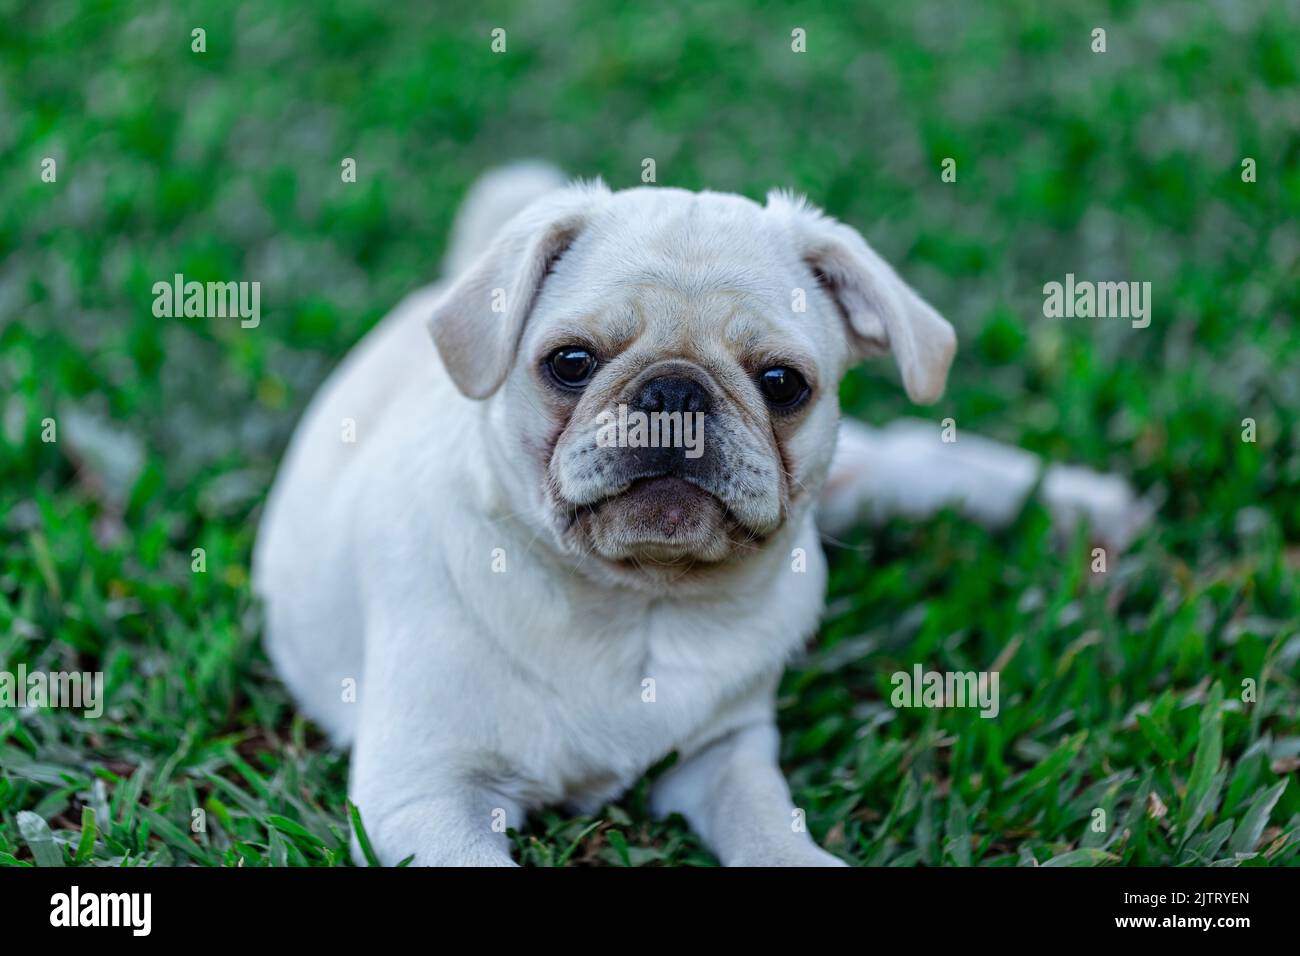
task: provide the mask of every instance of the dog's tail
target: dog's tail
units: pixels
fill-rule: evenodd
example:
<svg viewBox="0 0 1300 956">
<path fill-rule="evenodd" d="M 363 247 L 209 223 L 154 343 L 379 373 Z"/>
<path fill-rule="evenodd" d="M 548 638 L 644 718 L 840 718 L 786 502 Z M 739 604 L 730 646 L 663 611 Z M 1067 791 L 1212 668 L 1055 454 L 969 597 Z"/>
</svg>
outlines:
<svg viewBox="0 0 1300 956">
<path fill-rule="evenodd" d="M 456 217 L 444 265 L 445 274 L 449 279 L 459 274 L 486 248 L 501 225 L 540 196 L 565 185 L 567 180 L 557 168 L 541 161 L 521 161 L 486 172 L 473 184 Z"/>
</svg>

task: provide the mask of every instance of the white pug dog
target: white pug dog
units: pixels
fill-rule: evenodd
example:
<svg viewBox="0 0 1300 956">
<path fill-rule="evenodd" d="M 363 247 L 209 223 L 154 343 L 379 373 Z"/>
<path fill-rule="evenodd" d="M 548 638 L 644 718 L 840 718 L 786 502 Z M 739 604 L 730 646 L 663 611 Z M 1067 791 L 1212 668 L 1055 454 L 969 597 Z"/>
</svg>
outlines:
<svg viewBox="0 0 1300 956">
<path fill-rule="evenodd" d="M 460 216 L 449 261 L 453 283 L 414 294 L 355 349 L 317 395 L 295 435 L 266 508 L 255 556 L 255 584 L 266 605 L 269 655 L 304 711 L 353 752 L 349 791 L 382 863 L 512 865 L 505 827 L 519 826 L 527 810 L 555 802 L 594 812 L 673 750 L 681 758 L 653 787 L 655 812 L 681 812 L 725 865 L 838 865 L 803 832 L 779 767 L 773 696 L 785 661 L 817 628 L 827 578 L 813 514 L 820 498 L 833 525 L 893 510 L 915 515 L 954 505 L 987 522 L 1009 521 L 1041 476 L 1034 456 L 975 438 L 942 444 L 938 424 L 914 423 L 877 432 L 860 425 L 841 434 L 839 464 L 829 483 L 839 424 L 837 384 L 852 362 L 889 350 L 910 398 L 921 404 L 940 397 L 955 348 L 954 331 L 850 228 L 783 192 L 760 205 L 738 196 L 655 187 L 612 192 L 599 183 L 566 185 L 551 168 L 525 164 L 489 174 L 477 185 Z M 1126 537 L 1138 512 L 1124 483 L 1075 470 L 1050 470 L 1042 486 L 1049 505 L 1067 521 L 1082 511 L 1112 541 Z M 680 442 L 601 441 L 600 429 L 618 409 L 704 423 L 693 453 Z"/>
</svg>

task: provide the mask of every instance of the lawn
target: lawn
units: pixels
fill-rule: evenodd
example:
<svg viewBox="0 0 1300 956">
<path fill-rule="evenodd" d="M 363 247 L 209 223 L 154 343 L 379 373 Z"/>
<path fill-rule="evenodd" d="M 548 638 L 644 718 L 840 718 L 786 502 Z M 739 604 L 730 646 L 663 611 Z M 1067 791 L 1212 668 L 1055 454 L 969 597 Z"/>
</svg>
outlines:
<svg viewBox="0 0 1300 956">
<path fill-rule="evenodd" d="M 455 204 L 479 171 L 511 158 L 539 156 L 618 188 L 639 185 L 644 159 L 654 158 L 658 184 L 762 195 L 788 185 L 856 227 L 956 325 L 961 345 L 946 398 L 932 409 L 910 407 L 886 361 L 857 370 L 842 387 L 845 409 L 873 423 L 916 414 L 1129 478 L 1158 508 L 1151 528 L 1099 573 L 1084 534 L 1060 547 L 1036 504 L 1006 531 L 988 532 L 954 515 L 860 530 L 831 546 L 832 578 L 824 627 L 781 685 L 782 762 L 813 836 L 845 859 L 864 865 L 1300 865 L 1300 159 L 1300 4 L 1284 2 L 840 3 L 836 11 L 759 2 L 396 4 L 371 0 L 243 3 L 0 0 L 0 625 L 0 669 L 104 671 L 105 713 L 0 707 L 0 865 L 349 865 L 345 761 L 295 711 L 264 657 L 247 567 L 262 502 L 297 415 L 330 367 L 408 290 L 435 277 Z M 540 813 L 514 838 L 521 861 L 541 865 L 712 864 L 681 820 L 651 821 L 644 783 L 593 818 Z M 1000 670 L 1001 713 L 891 707 L 890 675 L 918 663 L 935 670 Z M 1044 317 L 1043 285 L 1067 276 L 1151 282 L 1152 322 Z M 260 280 L 262 322 L 154 317 L 152 285 L 179 273 L 198 281 Z M 793 28 L 806 30 L 807 53 L 791 51 Z M 506 29 L 506 52 L 490 49 L 495 27 Z"/>
</svg>

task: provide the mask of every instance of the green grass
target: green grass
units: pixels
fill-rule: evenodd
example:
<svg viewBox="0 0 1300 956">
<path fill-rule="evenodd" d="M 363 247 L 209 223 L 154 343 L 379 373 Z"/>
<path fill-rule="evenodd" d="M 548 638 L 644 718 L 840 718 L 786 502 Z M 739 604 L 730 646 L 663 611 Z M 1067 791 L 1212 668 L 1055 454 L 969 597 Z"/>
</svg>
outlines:
<svg viewBox="0 0 1300 956">
<path fill-rule="evenodd" d="M 1061 459 L 1124 473 L 1159 503 L 1155 524 L 1130 553 L 1093 575 L 1086 540 L 1054 548 L 1040 507 L 996 535 L 952 516 L 858 533 L 836 548 L 825 627 L 782 684 L 783 764 L 814 836 L 855 864 L 1300 864 L 1300 424 L 1300 128 L 1300 10 L 1284 3 L 841 4 L 838 13 L 712 2 L 621 9 L 595 2 L 395 9 L 379 0 L 231 5 L 0 1 L 0 649 L 0 668 L 104 670 L 109 694 L 106 716 L 94 722 L 64 710 L 0 710 L 0 863 L 326 865 L 347 863 L 346 761 L 296 716 L 261 652 L 247 566 L 260 505 L 296 415 L 330 366 L 405 292 L 434 276 L 456 202 L 478 172 L 505 159 L 538 155 L 621 188 L 638 183 L 643 157 L 656 159 L 659 183 L 761 195 L 772 186 L 793 186 L 858 228 L 956 324 L 962 345 L 945 400 L 924 414 Z M 538 865 L 712 863 L 680 821 L 650 821 L 644 782 L 596 818 L 540 813 L 515 840 L 521 860 Z M 936 670 L 1001 669 L 1002 712 L 992 721 L 963 710 L 894 710 L 888 675 L 918 662 Z M 1153 323 L 1044 319 L 1041 286 L 1066 275 L 1153 283 Z M 197 280 L 259 279 L 263 323 L 153 318 L 151 285 L 178 272 Z M 845 407 L 872 422 L 911 412 L 885 362 L 872 364 L 844 383 Z M 492 27 L 508 28 L 508 54 L 488 52 Z M 342 157 L 358 159 L 358 183 L 339 182 Z M 808 54 L 790 53 L 792 27 L 808 30 Z M 1108 29 L 1107 53 L 1089 51 L 1094 25 Z M 207 29 L 207 53 L 190 52 L 190 29 Z M 942 158 L 958 160 L 958 182 L 939 181 Z M 40 182 L 43 157 L 57 159 L 57 183 Z M 1258 182 L 1240 180 L 1245 156 L 1257 160 Z M 43 419 L 56 419 L 58 442 L 41 442 Z M 192 548 L 206 549 L 206 572 L 191 572 Z M 1243 418 L 1256 420 L 1258 441 L 1241 441 Z"/>
</svg>

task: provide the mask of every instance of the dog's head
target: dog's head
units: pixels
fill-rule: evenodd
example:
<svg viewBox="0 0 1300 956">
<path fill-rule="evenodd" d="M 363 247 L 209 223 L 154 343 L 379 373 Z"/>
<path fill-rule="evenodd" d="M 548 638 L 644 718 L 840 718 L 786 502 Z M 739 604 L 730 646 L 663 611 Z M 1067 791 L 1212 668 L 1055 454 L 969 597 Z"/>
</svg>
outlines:
<svg viewBox="0 0 1300 956">
<path fill-rule="evenodd" d="M 891 351 L 911 399 L 928 403 L 940 397 L 955 347 L 954 331 L 853 230 L 786 194 L 772 193 L 764 207 L 738 196 L 652 187 L 612 193 L 602 185 L 577 184 L 545 196 L 514 217 L 440 301 L 430 322 L 434 340 L 457 388 L 472 399 L 492 399 L 488 427 L 511 498 L 565 550 L 625 579 L 664 579 L 742 561 L 789 522 L 803 515 L 823 482 L 836 443 L 838 382 L 848 366 L 862 356 Z"/>
</svg>

